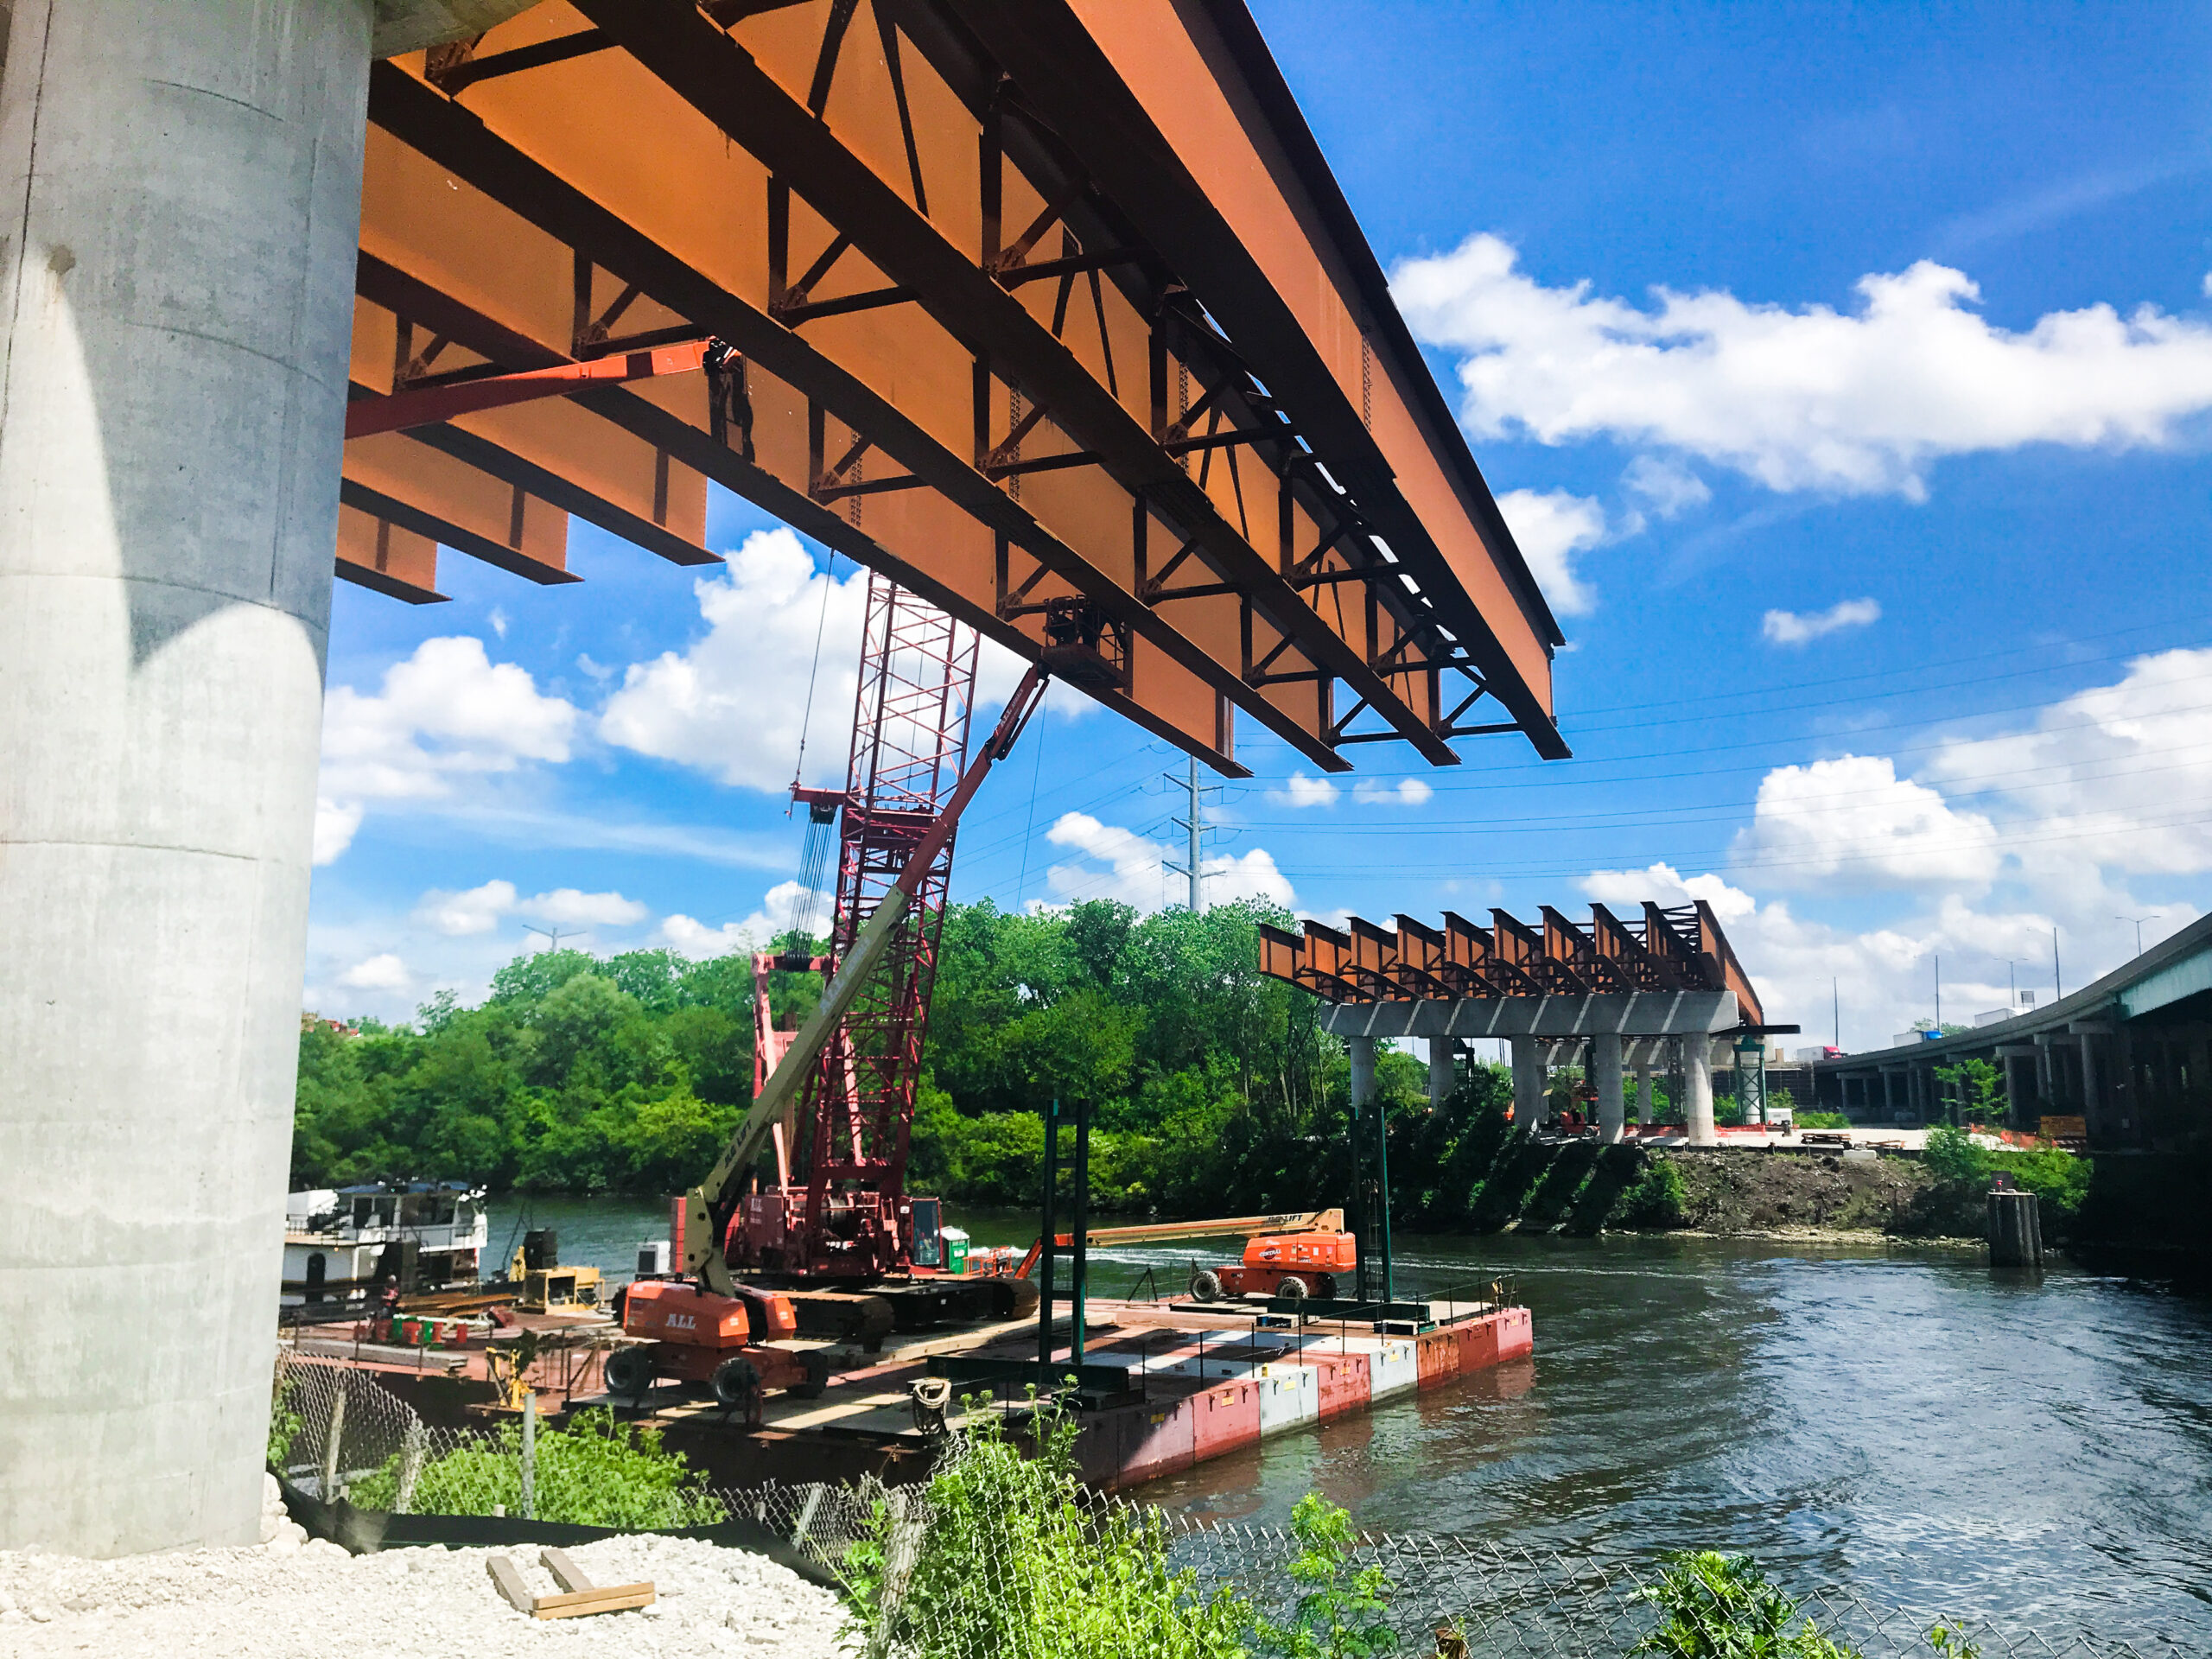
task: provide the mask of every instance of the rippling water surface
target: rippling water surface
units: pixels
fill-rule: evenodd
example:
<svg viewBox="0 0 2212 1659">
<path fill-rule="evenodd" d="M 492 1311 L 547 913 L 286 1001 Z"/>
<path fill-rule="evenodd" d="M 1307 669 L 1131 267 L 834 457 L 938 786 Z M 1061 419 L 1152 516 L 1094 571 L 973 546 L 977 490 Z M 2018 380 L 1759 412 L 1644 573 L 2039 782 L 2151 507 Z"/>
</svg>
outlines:
<svg viewBox="0 0 2212 1659">
<path fill-rule="evenodd" d="M 2212 1656 L 2212 1299 L 2057 1264 L 2038 1281 L 1990 1273 L 1975 1253 L 1643 1237 L 1573 1240 L 1506 1236 L 1474 1240 L 1408 1237 L 1399 1241 L 1400 1294 L 1433 1294 L 1503 1274 L 1535 1313 L 1534 1358 L 1235 1456 L 1142 1490 L 1149 1500 L 1207 1515 L 1281 1522 L 1300 1494 L 1319 1488 L 1370 1529 L 1443 1530 L 1604 1560 L 1699 1546 L 1750 1550 L 1796 1580 L 1880 1585 L 1889 1599 L 1990 1616 L 2014 1629 L 2044 1625 L 2161 1637 Z M 562 1227 L 563 1257 L 628 1271 L 637 1241 L 664 1226 L 658 1205 L 545 1205 L 538 1224 Z M 1172 1288 L 1192 1251 L 1102 1251 L 1092 1272 L 1100 1294 L 1116 1294 L 1147 1265 Z M 963 1217 L 981 1242 L 1027 1242 L 1018 1216 Z M 494 1211 L 494 1247 L 510 1217 Z"/>
</svg>

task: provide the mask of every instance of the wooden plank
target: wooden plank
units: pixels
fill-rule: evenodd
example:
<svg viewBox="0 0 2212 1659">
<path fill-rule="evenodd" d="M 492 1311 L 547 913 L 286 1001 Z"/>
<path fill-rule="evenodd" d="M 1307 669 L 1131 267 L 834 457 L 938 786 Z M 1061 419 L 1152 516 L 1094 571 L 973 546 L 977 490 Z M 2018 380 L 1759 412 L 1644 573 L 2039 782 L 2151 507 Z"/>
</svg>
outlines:
<svg viewBox="0 0 2212 1659">
<path fill-rule="evenodd" d="M 547 1548 L 541 1552 L 541 1562 L 564 1592 L 584 1592 L 594 1588 L 589 1579 L 573 1561 L 563 1549 Z"/>
<path fill-rule="evenodd" d="M 535 1600 L 512 1561 L 504 1555 L 493 1555 L 487 1559 L 486 1565 L 489 1574 L 502 1596 L 518 1611 L 527 1613 L 535 1613 Z"/>
<path fill-rule="evenodd" d="M 556 1619 L 651 1606 L 656 1600 L 655 1586 L 649 1581 L 621 1586 L 600 1587 L 571 1593 L 537 1598 L 531 1611 L 538 1619 Z"/>
</svg>

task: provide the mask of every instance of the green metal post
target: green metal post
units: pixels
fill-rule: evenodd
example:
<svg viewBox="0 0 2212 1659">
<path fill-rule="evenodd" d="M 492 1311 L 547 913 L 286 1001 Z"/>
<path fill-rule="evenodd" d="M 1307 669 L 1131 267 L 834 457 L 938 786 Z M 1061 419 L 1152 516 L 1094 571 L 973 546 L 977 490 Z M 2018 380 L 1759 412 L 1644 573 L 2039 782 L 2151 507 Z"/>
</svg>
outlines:
<svg viewBox="0 0 2212 1659">
<path fill-rule="evenodd" d="M 1075 1141 L 1071 1209 L 1072 1253 L 1071 1279 L 1071 1369 L 1079 1373 L 1084 1357 L 1087 1278 L 1087 1239 L 1090 1109 L 1087 1103 L 1078 1103 L 1075 1109 Z"/>
<path fill-rule="evenodd" d="M 1376 1125 L 1376 1156 L 1377 1173 L 1377 1223 L 1382 1249 L 1382 1293 L 1385 1304 L 1395 1301 L 1390 1226 L 1389 1181 L 1387 1151 L 1387 1114 L 1379 1094 L 1371 1101 Z"/>
<path fill-rule="evenodd" d="M 1058 1104 L 1057 1098 L 1040 1112 L 1045 1121 L 1041 1205 L 1042 1241 L 1038 1342 L 1039 1389 L 1040 1395 L 1052 1391 L 1052 1323 L 1054 1313 L 1054 1272 L 1058 1163 Z"/>
</svg>

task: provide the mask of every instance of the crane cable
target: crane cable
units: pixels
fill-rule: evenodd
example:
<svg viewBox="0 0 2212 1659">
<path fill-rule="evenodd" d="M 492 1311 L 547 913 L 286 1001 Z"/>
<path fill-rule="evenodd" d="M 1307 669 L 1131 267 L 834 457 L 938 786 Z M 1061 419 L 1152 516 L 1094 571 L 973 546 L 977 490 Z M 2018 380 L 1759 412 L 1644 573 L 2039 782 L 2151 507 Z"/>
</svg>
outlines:
<svg viewBox="0 0 2212 1659">
<path fill-rule="evenodd" d="M 820 885 L 826 866 L 830 825 L 810 811 L 804 850 L 798 888 L 793 894 L 787 931 L 796 946 L 812 938 L 820 895 Z M 823 575 L 824 584 L 791 787 L 794 796 L 802 785 L 804 758 L 810 729 L 811 709 L 817 690 L 828 607 L 836 585 L 835 572 L 837 552 L 832 548 Z"/>
</svg>

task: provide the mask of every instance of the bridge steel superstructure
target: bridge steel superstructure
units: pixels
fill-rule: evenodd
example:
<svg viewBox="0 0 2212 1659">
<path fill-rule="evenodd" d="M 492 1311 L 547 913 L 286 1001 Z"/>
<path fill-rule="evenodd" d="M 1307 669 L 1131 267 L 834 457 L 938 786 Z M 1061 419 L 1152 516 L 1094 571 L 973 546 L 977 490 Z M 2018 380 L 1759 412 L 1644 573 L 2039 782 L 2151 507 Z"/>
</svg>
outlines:
<svg viewBox="0 0 2212 1659">
<path fill-rule="evenodd" d="M 102 1554 L 252 1541 L 257 1523 L 333 572 L 404 601 L 435 602 L 441 557 L 470 556 L 540 584 L 571 583 L 568 526 L 578 517 L 679 567 L 707 566 L 707 487 L 718 482 L 1033 662 L 1066 637 L 1098 645 L 1082 690 L 1223 772 L 1236 774 L 1239 715 L 1332 772 L 1363 742 L 1402 742 L 1440 766 L 1471 736 L 1515 734 L 1556 757 L 1549 661 L 1561 637 L 1251 18 L 1232 0 L 17 0 L 6 9 L 0 145 L 10 218 L 0 253 L 0 1543 Z"/>
<path fill-rule="evenodd" d="M 1355 1112 L 1372 1096 L 1377 1042 L 1415 1036 L 1429 1040 L 1431 1101 L 1440 1103 L 1452 1085 L 1454 1059 L 1462 1040 L 1494 1038 L 1510 1044 L 1516 1117 L 1527 1123 L 1540 1118 L 1550 1066 L 1583 1058 L 1597 1084 L 1600 1138 L 1618 1142 L 1626 1127 L 1625 1068 L 1636 1067 L 1643 1106 L 1649 1108 L 1653 1067 L 1668 1064 L 1679 1076 L 1690 1145 L 1715 1145 L 1711 1066 L 1714 1039 L 1758 1037 L 1766 1030 L 1760 1001 L 1707 901 L 1669 907 L 1649 901 L 1628 918 L 1595 903 L 1586 923 L 1547 905 L 1535 927 L 1498 909 L 1488 926 L 1447 911 L 1440 927 L 1401 913 L 1389 928 L 1352 916 L 1341 930 L 1309 918 L 1300 933 L 1263 925 L 1260 941 L 1260 969 L 1322 997 L 1321 1027 L 1349 1044 Z"/>
</svg>

